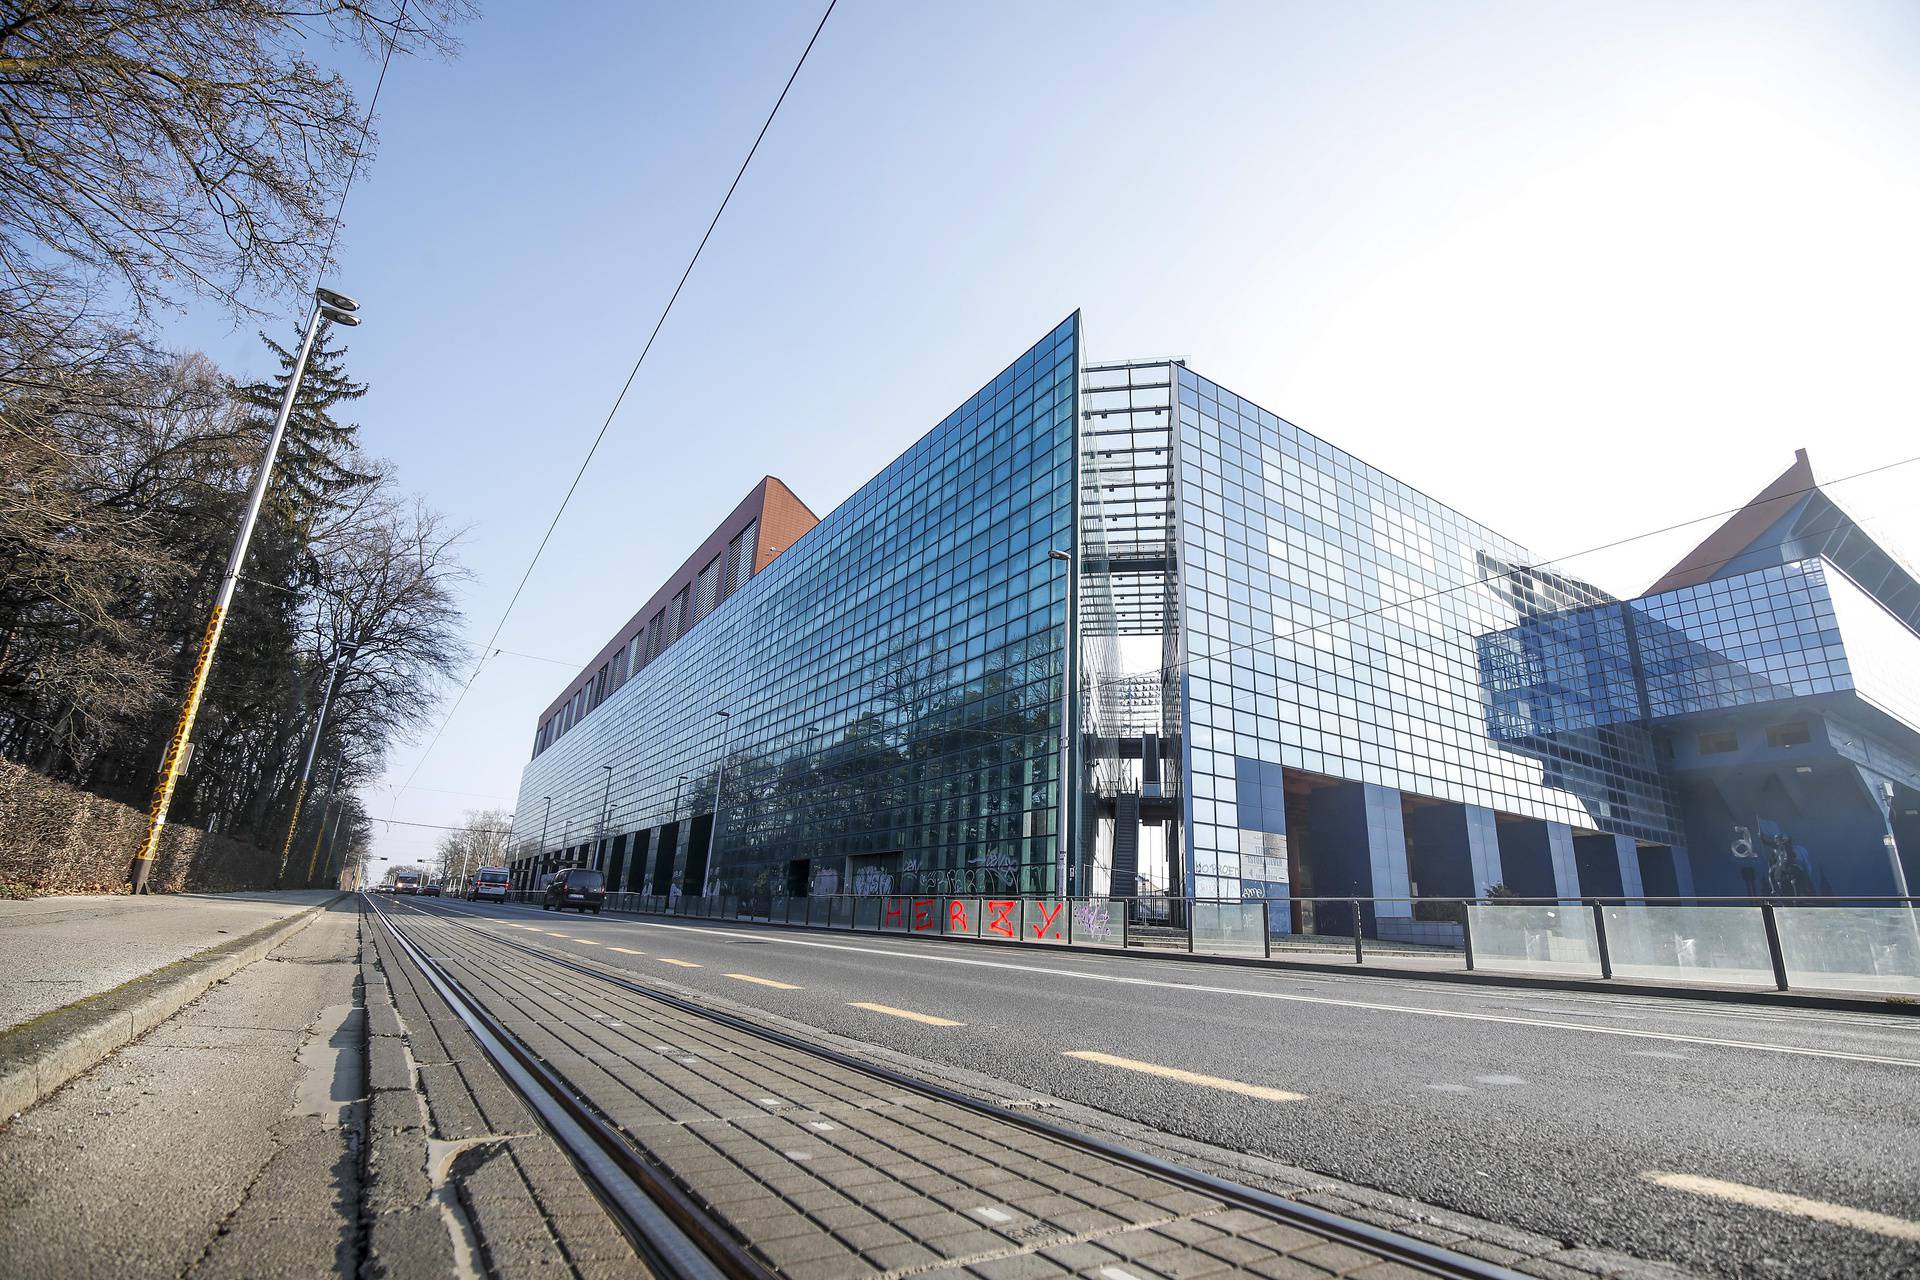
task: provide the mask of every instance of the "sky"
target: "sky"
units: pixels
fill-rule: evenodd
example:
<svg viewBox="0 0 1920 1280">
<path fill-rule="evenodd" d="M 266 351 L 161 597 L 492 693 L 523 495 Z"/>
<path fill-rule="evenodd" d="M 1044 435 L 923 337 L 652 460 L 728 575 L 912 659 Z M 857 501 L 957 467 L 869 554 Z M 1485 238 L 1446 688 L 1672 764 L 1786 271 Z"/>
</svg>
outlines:
<svg viewBox="0 0 1920 1280">
<path fill-rule="evenodd" d="M 913 4 L 841 1 L 624 403 L 483 670 L 429 753 L 438 721 L 395 750 L 385 779 L 362 796 L 374 817 L 437 825 L 513 803 L 539 711 L 765 473 L 779 476 L 823 516 L 1062 317 L 1080 308 L 1092 359 L 1169 355 L 1552 559 L 1622 538 L 1627 545 L 1558 563 L 1622 596 L 1643 590 L 1712 526 L 1636 535 L 1736 507 L 1809 448 L 1817 474 L 1881 541 L 1920 561 L 1920 462 L 1852 481 L 1839 478 L 1919 454 L 1920 5 L 1892 4 Z M 348 367 L 372 387 L 356 410 L 366 448 L 397 463 L 402 483 L 464 527 L 469 640 L 486 642 L 686 262 L 821 12 L 811 4 L 488 4 L 456 59 L 397 58 L 379 100 L 380 153 L 348 204 L 335 285 L 364 304 Z M 244 376 L 268 372 L 252 328 L 189 313 L 174 334 Z M 396 825 L 377 830 L 376 858 L 425 860 L 440 832 Z"/>
</svg>

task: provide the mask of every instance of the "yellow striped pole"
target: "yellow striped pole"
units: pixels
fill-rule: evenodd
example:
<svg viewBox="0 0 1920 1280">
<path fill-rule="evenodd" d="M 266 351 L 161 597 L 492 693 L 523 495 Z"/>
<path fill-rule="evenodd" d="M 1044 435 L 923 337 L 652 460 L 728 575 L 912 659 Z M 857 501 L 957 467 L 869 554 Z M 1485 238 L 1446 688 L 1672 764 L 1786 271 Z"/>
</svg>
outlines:
<svg viewBox="0 0 1920 1280">
<path fill-rule="evenodd" d="M 132 893 L 147 893 L 151 872 L 192 731 L 251 538 L 314 340 L 323 318 L 356 325 L 357 303 L 325 289 L 316 290 L 315 301 L 290 374 L 280 409 L 249 495 L 249 500 L 216 595 L 181 713 L 163 760 L 151 804 L 146 832 L 131 864 L 128 883 Z"/>
</svg>

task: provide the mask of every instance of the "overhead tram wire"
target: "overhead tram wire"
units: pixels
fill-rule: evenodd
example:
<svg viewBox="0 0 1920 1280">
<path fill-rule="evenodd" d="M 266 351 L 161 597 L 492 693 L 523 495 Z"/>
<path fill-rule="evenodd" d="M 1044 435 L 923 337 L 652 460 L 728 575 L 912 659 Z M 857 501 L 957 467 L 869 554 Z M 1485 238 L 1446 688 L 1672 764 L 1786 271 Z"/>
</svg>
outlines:
<svg viewBox="0 0 1920 1280">
<path fill-rule="evenodd" d="M 751 145 L 605 417 L 576 472 L 487 643 L 485 657 L 475 666 L 395 799 L 410 786 L 490 658 L 504 651 L 494 647 L 588 468 L 702 254 L 836 6 L 838 0 L 830 0 Z"/>
</svg>

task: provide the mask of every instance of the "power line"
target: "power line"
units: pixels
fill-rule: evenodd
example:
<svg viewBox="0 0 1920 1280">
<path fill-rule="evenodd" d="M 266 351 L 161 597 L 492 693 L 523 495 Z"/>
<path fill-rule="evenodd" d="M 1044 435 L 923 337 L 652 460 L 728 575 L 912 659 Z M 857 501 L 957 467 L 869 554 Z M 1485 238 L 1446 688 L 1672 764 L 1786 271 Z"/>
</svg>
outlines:
<svg viewBox="0 0 1920 1280">
<path fill-rule="evenodd" d="M 612 404 L 484 648 L 489 651 L 471 673 L 399 792 L 403 792 L 410 786 L 490 658 L 503 651 L 494 646 L 548 544 L 665 323 L 774 120 L 838 2 L 831 0 L 758 132 Z"/>
<path fill-rule="evenodd" d="M 1235 645 L 1196 658 L 1124 676 L 1106 677 L 1092 682 L 1098 685 L 1117 684 L 1153 675 L 1190 669 L 1195 663 L 1213 661 L 1233 653 L 1259 648 L 1292 638 L 1437 599 L 1461 591 L 1486 586 L 1495 579 L 1473 579 L 1321 621 L 1292 628 L 1286 632 Z M 1711 520 L 1735 514 L 1753 504 L 1749 503 L 1598 544 L 1553 559 L 1513 567 L 1507 573 L 1548 571 L 1551 566 L 1640 541 Z M 1920 455 L 1916 455 L 1776 495 L 1769 502 L 1780 502 L 1824 488 L 1920 462 Z M 1725 558 L 1677 565 L 1670 573 L 1718 569 L 1753 548 L 1747 547 Z M 1602 607 L 1598 604 L 1576 607 Z"/>
<path fill-rule="evenodd" d="M 474 834 L 497 835 L 510 835 L 512 831 L 483 828 L 474 828 L 462 825 L 458 826 L 412 822 L 390 818 L 370 818 L 366 820 L 388 825 L 437 830 L 466 832 Z"/>
</svg>

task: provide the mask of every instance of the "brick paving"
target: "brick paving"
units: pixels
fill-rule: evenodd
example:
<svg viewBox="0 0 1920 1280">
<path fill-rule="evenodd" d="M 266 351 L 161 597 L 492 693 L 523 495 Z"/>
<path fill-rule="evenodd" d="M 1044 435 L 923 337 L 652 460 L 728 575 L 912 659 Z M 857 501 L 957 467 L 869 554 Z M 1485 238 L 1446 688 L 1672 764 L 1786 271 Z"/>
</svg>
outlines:
<svg viewBox="0 0 1920 1280">
<path fill-rule="evenodd" d="M 660 1004 L 434 918 L 400 915 L 395 922 L 513 1033 L 544 1057 L 641 1150 L 667 1168 L 769 1266 L 794 1280 L 846 1277 L 977 1277 L 982 1280 L 1091 1276 L 1107 1280 L 1233 1276 L 1301 1277 L 1360 1276 L 1381 1280 L 1418 1273 L 1369 1252 L 1239 1208 L 996 1118 L 893 1086 L 874 1076 Z"/>
</svg>

